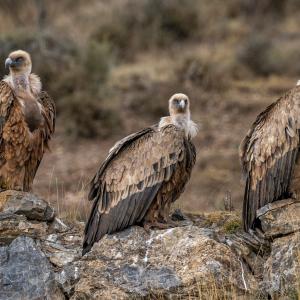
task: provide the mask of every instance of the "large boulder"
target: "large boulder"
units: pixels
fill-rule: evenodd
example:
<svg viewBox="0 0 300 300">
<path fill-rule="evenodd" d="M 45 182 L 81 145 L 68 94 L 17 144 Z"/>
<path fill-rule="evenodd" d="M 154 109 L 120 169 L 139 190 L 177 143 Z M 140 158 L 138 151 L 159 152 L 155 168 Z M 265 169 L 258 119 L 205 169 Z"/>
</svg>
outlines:
<svg viewBox="0 0 300 300">
<path fill-rule="evenodd" d="M 52 221 L 54 217 L 54 210 L 47 202 L 32 194 L 26 192 L 22 192 L 10 190 L 0 193 L 0 212 L 6 212 L 26 216 L 26 218 L 30 220 L 43 221 Z"/>
<path fill-rule="evenodd" d="M 214 231 L 209 229 L 200 228 L 196 226 L 185 226 L 159 231 L 152 231 L 149 235 L 142 227 L 132 227 L 120 233 L 104 237 L 99 243 L 95 244 L 91 252 L 86 255 L 80 262 L 75 263 L 80 273 L 80 279 L 75 286 L 75 292 L 72 299 L 103 299 L 112 294 L 117 299 L 151 297 L 155 298 L 167 296 L 173 299 L 182 299 L 186 297 L 194 297 L 200 294 L 208 296 L 211 292 L 218 294 L 229 292 L 238 295 L 255 294 L 258 288 L 257 282 L 241 259 L 231 251 L 230 247 L 215 240 Z"/>
<path fill-rule="evenodd" d="M 43 253 L 32 239 L 24 236 L 20 236 L 13 241 L 9 246 L 0 248 L 0 299 L 7 300 L 28 299 L 51 299 L 55 300 L 64 299 L 64 296 L 55 280 L 55 276 L 51 266 L 47 259 Z"/>
</svg>

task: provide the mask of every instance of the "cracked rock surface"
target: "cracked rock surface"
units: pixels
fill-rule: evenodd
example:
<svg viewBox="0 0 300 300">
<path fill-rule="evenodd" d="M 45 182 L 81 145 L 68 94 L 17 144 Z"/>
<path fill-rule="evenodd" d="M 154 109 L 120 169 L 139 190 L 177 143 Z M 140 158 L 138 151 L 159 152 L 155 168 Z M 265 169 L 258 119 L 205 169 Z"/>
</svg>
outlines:
<svg viewBox="0 0 300 300">
<path fill-rule="evenodd" d="M 189 221 L 182 221 L 182 226 L 165 230 L 157 230 L 146 233 L 142 227 L 134 226 L 116 234 L 106 236 L 96 244 L 88 254 L 81 258 L 81 247 L 84 224 L 79 222 L 75 224 L 66 224 L 55 216 L 53 209 L 43 200 L 28 193 L 8 191 L 0 194 L 0 299 L 161 299 L 218 299 L 218 296 L 251 299 L 262 297 L 289 297 L 297 292 L 299 281 L 299 234 L 298 219 L 291 221 L 284 219 L 292 211 L 297 211 L 299 203 L 283 200 L 258 212 L 262 225 L 262 232 L 248 234 L 241 231 L 238 212 L 218 212 L 199 215 L 188 215 Z M 216 298 L 208 298 L 212 295 Z"/>
</svg>

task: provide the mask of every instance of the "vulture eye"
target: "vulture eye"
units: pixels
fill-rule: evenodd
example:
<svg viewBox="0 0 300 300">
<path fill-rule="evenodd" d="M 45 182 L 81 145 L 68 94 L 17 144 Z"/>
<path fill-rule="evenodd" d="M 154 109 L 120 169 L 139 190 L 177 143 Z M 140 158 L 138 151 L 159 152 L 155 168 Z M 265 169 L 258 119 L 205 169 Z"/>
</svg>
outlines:
<svg viewBox="0 0 300 300">
<path fill-rule="evenodd" d="M 16 60 L 16 62 L 21 62 L 23 59 L 23 57 L 17 57 Z"/>
</svg>

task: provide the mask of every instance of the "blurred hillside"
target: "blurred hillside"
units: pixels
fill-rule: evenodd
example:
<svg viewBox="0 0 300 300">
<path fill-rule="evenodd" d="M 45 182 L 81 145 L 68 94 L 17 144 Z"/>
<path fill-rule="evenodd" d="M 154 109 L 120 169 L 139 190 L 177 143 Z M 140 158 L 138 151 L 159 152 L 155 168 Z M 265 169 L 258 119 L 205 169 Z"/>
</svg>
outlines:
<svg viewBox="0 0 300 300">
<path fill-rule="evenodd" d="M 241 207 L 243 185 L 238 158 L 238 145 L 257 115 L 264 107 L 278 98 L 286 90 L 294 86 L 300 75 L 300 2 L 296 0 L 229 0 L 225 2 L 214 0 L 125 0 L 99 1 L 67 0 L 56 1 L 44 0 L 0 0 L 0 62 L 1 77 L 5 74 L 4 61 L 10 51 L 19 48 L 29 51 L 33 57 L 34 72 L 41 76 L 44 87 L 55 99 L 58 109 L 58 123 L 56 136 L 52 144 L 52 153 L 45 156 L 35 182 L 35 191 L 56 203 L 60 212 L 67 210 L 67 214 L 74 216 L 79 214 L 84 218 L 86 203 L 84 199 L 85 187 L 114 142 L 125 135 L 157 122 L 160 117 L 167 114 L 167 101 L 174 92 L 183 92 L 191 98 L 192 118 L 202 127 L 195 141 L 198 152 L 198 160 L 190 183 L 178 206 L 190 210 L 207 210 L 223 207 L 224 197 L 231 197 L 236 207 Z"/>
</svg>

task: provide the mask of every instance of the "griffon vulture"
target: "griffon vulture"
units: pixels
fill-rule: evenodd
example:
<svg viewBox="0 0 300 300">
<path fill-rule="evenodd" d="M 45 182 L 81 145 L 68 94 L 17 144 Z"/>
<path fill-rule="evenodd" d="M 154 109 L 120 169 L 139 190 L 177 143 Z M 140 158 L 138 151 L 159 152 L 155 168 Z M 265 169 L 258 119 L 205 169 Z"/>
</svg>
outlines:
<svg viewBox="0 0 300 300">
<path fill-rule="evenodd" d="M 197 126 L 190 118 L 190 108 L 189 98 L 183 94 L 174 94 L 169 101 L 169 108 L 170 116 L 161 118 L 159 124 L 130 135 L 119 141 L 110 151 L 107 157 L 92 180 L 88 199 L 94 201 L 92 209 L 86 226 L 83 247 L 83 255 L 91 249 L 94 243 L 100 240 L 105 234 L 119 231 L 133 224 L 141 224 L 147 229 L 152 227 L 163 228 L 174 225 L 169 215 L 171 203 L 178 199 L 190 177 L 191 171 L 195 163 L 196 155 L 195 148 L 191 141 L 197 132 Z"/>
<path fill-rule="evenodd" d="M 5 62 L 5 66 L 10 69 L 9 75 L 0 81 L 0 189 L 4 190 L 9 189 L 30 191 L 36 173 L 51 136 L 54 131 L 55 115 L 55 104 L 46 92 L 41 90 L 41 82 L 38 76 L 31 73 L 32 64 L 30 55 L 24 51 L 19 50 L 11 53 Z"/>
<path fill-rule="evenodd" d="M 274 201 L 290 197 L 296 197 L 300 187 L 300 170 L 297 164 L 299 145 L 300 113 L 300 86 L 297 86 L 289 91 L 282 97 L 265 109 L 257 118 L 240 145 L 240 157 L 244 174 L 246 178 L 246 183 L 244 195 L 243 211 L 244 229 L 247 231 L 252 228 L 259 226 L 256 216 L 256 210 L 265 205 Z"/>
</svg>

